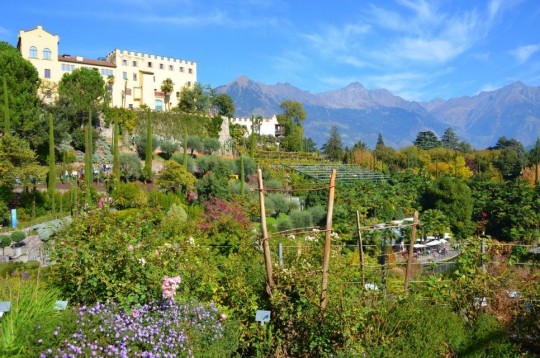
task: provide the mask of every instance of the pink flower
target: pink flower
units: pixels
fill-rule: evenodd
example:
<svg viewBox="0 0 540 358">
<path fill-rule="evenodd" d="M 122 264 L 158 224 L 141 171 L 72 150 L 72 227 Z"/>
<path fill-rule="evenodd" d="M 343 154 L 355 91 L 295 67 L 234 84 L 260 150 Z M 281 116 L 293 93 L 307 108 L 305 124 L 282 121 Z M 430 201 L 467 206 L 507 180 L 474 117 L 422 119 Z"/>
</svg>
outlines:
<svg viewBox="0 0 540 358">
<path fill-rule="evenodd" d="M 176 290 L 181 281 L 181 280 L 180 276 L 170 277 L 166 276 L 163 278 L 162 289 L 162 294 L 163 298 L 168 299 L 174 300 L 174 296 L 176 292 Z"/>
<path fill-rule="evenodd" d="M 227 319 L 227 315 L 224 313 L 222 314 L 221 315 L 220 320 L 223 321 L 225 321 Z"/>
<path fill-rule="evenodd" d="M 133 251 L 134 250 L 134 246 L 133 245 L 129 245 L 128 248 L 129 251 Z"/>
</svg>

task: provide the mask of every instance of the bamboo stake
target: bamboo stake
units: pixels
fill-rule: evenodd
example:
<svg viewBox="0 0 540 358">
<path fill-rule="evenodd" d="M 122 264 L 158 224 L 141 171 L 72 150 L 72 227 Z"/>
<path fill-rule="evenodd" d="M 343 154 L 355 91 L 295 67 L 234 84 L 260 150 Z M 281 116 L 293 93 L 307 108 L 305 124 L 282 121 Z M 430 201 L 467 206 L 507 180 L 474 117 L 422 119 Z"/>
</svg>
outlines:
<svg viewBox="0 0 540 358">
<path fill-rule="evenodd" d="M 361 228 L 359 211 L 357 209 L 356 213 L 357 223 L 358 238 L 359 254 L 360 264 L 362 279 L 362 289 L 364 289 L 365 285 L 365 280 L 364 263 L 364 259 L 362 241 Z"/>
<path fill-rule="evenodd" d="M 333 168 L 330 181 L 329 194 L 327 215 L 326 230 L 324 253 L 323 262 L 323 270 L 322 287 L 320 301 L 320 306 L 321 310 L 325 310 L 327 303 L 328 274 L 330 257 L 331 243 L 332 219 L 334 200 L 336 170 Z"/>
<path fill-rule="evenodd" d="M 273 279 L 271 256 L 269 244 L 268 239 L 268 234 L 267 230 L 265 208 L 263 187 L 262 170 L 258 168 L 258 175 L 259 193 L 261 216 L 262 240 L 266 272 L 267 275 L 266 290 L 271 297 L 274 284 Z"/>
<path fill-rule="evenodd" d="M 407 261 L 405 281 L 404 288 L 405 291 L 407 291 L 410 280 L 412 265 L 414 244 L 416 240 L 416 234 L 418 223 L 418 211 L 415 211 L 414 213 L 412 230 L 411 235 L 410 244 L 409 244 Z"/>
</svg>

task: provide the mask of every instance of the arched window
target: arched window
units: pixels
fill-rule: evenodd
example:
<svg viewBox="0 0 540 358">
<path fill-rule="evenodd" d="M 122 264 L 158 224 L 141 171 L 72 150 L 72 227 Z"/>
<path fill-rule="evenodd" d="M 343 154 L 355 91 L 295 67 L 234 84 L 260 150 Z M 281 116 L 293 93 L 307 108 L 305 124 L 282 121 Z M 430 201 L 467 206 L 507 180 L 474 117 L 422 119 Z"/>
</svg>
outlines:
<svg viewBox="0 0 540 358">
<path fill-rule="evenodd" d="M 163 111 L 163 101 L 160 99 L 156 99 L 155 102 L 155 110 L 158 111 Z"/>
<path fill-rule="evenodd" d="M 37 58 L 37 48 L 35 46 L 31 46 L 29 52 L 29 57 L 32 58 Z"/>
<path fill-rule="evenodd" d="M 51 52 L 49 48 L 45 48 L 43 51 L 43 59 L 48 60 L 52 59 L 51 58 Z"/>
</svg>

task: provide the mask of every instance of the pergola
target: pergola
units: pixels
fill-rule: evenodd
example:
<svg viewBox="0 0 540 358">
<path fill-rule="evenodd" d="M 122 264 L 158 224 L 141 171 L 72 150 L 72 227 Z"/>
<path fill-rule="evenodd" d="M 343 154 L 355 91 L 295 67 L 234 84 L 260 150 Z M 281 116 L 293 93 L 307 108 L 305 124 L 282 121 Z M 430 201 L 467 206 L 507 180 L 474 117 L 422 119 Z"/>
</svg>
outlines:
<svg viewBox="0 0 540 358">
<path fill-rule="evenodd" d="M 336 169 L 336 180 L 343 183 L 358 181 L 358 180 L 367 181 L 385 181 L 389 178 L 381 173 L 369 170 L 360 166 L 351 164 L 314 164 L 310 165 L 284 165 L 284 166 L 300 173 L 310 178 L 320 181 L 329 181 L 333 169 Z"/>
</svg>

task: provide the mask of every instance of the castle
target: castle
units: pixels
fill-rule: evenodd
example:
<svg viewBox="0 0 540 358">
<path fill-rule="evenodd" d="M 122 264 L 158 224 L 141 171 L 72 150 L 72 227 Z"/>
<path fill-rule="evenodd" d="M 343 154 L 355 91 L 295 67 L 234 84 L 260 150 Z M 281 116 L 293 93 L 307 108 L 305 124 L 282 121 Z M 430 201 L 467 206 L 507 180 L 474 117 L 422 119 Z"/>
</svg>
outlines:
<svg viewBox="0 0 540 358">
<path fill-rule="evenodd" d="M 33 29 L 19 32 L 17 47 L 23 57 L 31 62 L 37 68 L 42 84 L 40 90 L 43 97 L 51 102 L 55 94 L 54 87 L 61 79 L 64 73 L 69 73 L 80 67 L 94 68 L 101 74 L 108 85 L 111 96 L 112 106 L 127 108 L 139 108 L 142 104 L 159 111 L 177 105 L 178 101 L 177 97 L 182 87 L 194 84 L 197 80 L 197 63 L 190 61 L 136 52 L 116 49 L 112 51 L 102 60 L 97 60 L 66 54 L 59 54 L 59 37 L 44 30 L 41 25 Z M 165 93 L 161 91 L 161 86 L 166 79 L 171 79 L 174 85 L 172 93 Z"/>
<path fill-rule="evenodd" d="M 63 75 L 81 67 L 94 68 L 100 73 L 108 86 L 111 97 L 111 105 L 124 108 L 135 109 L 145 105 L 154 110 L 161 111 L 176 106 L 178 102 L 178 96 L 183 86 L 190 86 L 197 81 L 197 63 L 174 58 L 123 50 L 115 49 L 108 54 L 101 60 L 91 59 L 80 56 L 74 56 L 67 54 L 59 54 L 59 36 L 48 32 L 38 25 L 35 29 L 19 31 L 17 47 L 22 56 L 35 66 L 42 82 L 40 89 L 41 95 L 46 101 L 52 101 L 56 95 L 55 86 L 61 79 Z M 275 116 L 266 118 L 256 125 L 256 131 L 262 135 L 271 135 L 280 136 L 282 130 Z M 243 125 L 247 130 L 247 134 L 251 133 L 251 118 L 232 118 L 231 123 Z M 171 79 L 174 85 L 172 93 L 165 93 L 161 91 L 161 86 L 166 79 Z"/>
</svg>

